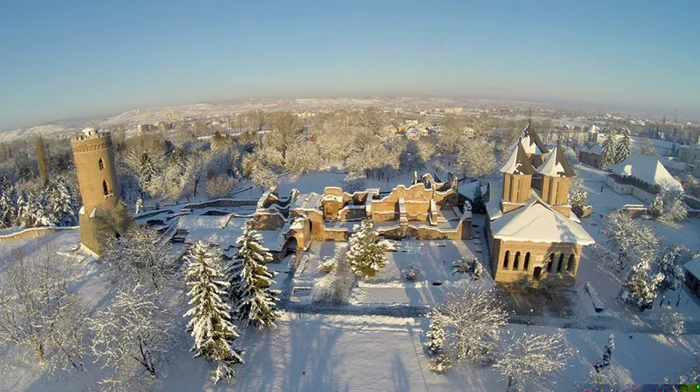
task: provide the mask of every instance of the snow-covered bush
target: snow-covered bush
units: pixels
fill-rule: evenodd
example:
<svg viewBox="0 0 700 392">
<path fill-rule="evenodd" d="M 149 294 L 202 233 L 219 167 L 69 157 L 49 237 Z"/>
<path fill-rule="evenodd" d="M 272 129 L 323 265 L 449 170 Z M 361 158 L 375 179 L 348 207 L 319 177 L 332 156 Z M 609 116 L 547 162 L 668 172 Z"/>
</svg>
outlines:
<svg viewBox="0 0 700 392">
<path fill-rule="evenodd" d="M 613 352 L 615 347 L 614 340 L 614 336 L 615 335 L 611 334 L 604 348 L 603 356 L 601 361 L 594 363 L 594 367 L 597 372 L 601 372 L 604 369 L 610 366 Z"/>
<path fill-rule="evenodd" d="M 438 374 L 445 374 L 451 369 L 452 365 L 452 356 L 448 353 L 440 353 L 428 359 L 428 369 L 432 372 Z"/>
<path fill-rule="evenodd" d="M 627 303 L 638 307 L 642 311 L 646 309 L 651 309 L 658 293 L 658 287 L 665 277 L 662 273 L 655 273 L 651 272 L 648 260 L 642 260 L 636 265 L 631 270 L 626 281 L 623 285 L 621 290 L 620 297 Z"/>
<path fill-rule="evenodd" d="M 681 243 L 673 246 L 662 251 L 656 262 L 656 267 L 658 272 L 664 275 L 663 280 L 659 283 L 658 292 L 662 294 L 668 291 L 675 291 L 680 287 L 684 279 L 683 265 L 694 258 L 695 254 L 688 247 Z"/>
<path fill-rule="evenodd" d="M 323 304 L 342 304 L 347 302 L 349 297 L 350 291 L 355 281 L 355 276 L 346 259 L 346 250 L 341 248 L 336 255 L 335 259 L 337 263 L 335 270 L 315 281 L 312 287 L 310 295 L 312 302 Z"/>
<path fill-rule="evenodd" d="M 463 258 L 453 263 L 453 275 L 458 273 L 468 275 L 474 280 L 480 280 L 483 270 L 483 268 L 478 258 L 465 259 Z"/>
<path fill-rule="evenodd" d="M 419 274 L 419 270 L 412 265 L 403 268 L 401 272 L 403 277 L 408 281 L 415 281 L 417 278 Z"/>
<path fill-rule="evenodd" d="M 584 209 L 586 205 L 587 199 L 587 193 L 584 191 L 577 191 L 571 195 L 570 202 L 572 208 L 572 212 L 579 218 L 583 217 Z"/>
<path fill-rule="evenodd" d="M 683 334 L 685 330 L 684 318 L 682 314 L 675 312 L 665 312 L 660 316 L 659 320 L 662 331 L 666 334 L 673 336 L 679 336 Z"/>
<path fill-rule="evenodd" d="M 320 272 L 329 273 L 333 271 L 336 267 L 337 265 L 337 261 L 333 258 L 331 258 L 325 257 L 321 263 L 319 263 L 318 269 Z"/>
<path fill-rule="evenodd" d="M 373 229 L 373 222 L 369 219 L 364 219 L 361 224 L 354 227 L 355 233 L 349 238 L 349 250 L 347 253 L 347 260 L 355 274 L 366 278 L 374 276 L 379 270 L 385 266 L 387 261 L 384 253 L 388 251 L 389 247 L 386 241 L 380 240 L 378 235 Z"/>
<path fill-rule="evenodd" d="M 651 204 L 650 205 L 649 210 L 651 214 L 654 218 L 658 218 L 662 216 L 664 212 L 664 207 L 663 198 L 661 194 L 655 196 Z"/>
</svg>

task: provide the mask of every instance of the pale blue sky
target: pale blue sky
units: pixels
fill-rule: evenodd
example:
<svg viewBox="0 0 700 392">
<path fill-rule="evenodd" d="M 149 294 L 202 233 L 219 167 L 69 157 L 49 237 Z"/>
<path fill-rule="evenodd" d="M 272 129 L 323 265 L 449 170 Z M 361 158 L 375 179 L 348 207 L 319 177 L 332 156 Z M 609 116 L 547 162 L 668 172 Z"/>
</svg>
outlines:
<svg viewBox="0 0 700 392">
<path fill-rule="evenodd" d="M 582 105 L 669 116 L 676 109 L 687 118 L 700 118 L 700 0 L 577 1 L 317 1 L 264 1 L 260 2 L 206 1 L 22 1 L 7 1 L 0 6 L 0 130 L 54 119 L 112 114 L 128 109 L 241 98 L 439 95 L 578 102 Z"/>
</svg>

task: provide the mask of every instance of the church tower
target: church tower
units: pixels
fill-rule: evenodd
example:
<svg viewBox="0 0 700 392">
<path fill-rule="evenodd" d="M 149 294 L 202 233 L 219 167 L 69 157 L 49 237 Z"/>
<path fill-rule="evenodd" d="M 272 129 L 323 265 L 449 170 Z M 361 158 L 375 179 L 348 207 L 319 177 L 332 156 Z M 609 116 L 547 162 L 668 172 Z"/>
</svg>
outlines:
<svg viewBox="0 0 700 392">
<path fill-rule="evenodd" d="M 97 131 L 92 128 L 86 128 L 83 133 L 72 138 L 71 143 L 83 205 L 79 214 L 81 244 L 96 254 L 101 254 L 108 239 L 120 236 L 129 228 L 135 225 L 127 207 L 120 199 L 115 167 L 113 146 L 110 133 Z"/>
<path fill-rule="evenodd" d="M 530 162 L 521 142 L 517 142 L 508 160 L 500 170 L 504 174 L 504 178 L 502 200 L 502 209 L 504 213 L 519 207 L 531 198 L 531 189 L 532 175 L 536 172 Z"/>
<path fill-rule="evenodd" d="M 543 163 L 537 168 L 537 172 L 542 176 L 541 189 L 541 198 L 548 204 L 564 215 L 569 217 L 571 210 L 568 198 L 571 178 L 575 175 L 573 170 L 563 154 L 561 148 L 556 147 L 549 155 Z"/>
</svg>

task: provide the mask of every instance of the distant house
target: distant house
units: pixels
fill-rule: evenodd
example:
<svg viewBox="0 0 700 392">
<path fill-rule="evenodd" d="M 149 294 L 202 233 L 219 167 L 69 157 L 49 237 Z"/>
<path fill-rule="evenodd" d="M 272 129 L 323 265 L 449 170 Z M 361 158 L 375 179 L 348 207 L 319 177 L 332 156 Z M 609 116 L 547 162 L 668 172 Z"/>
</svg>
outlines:
<svg viewBox="0 0 700 392">
<path fill-rule="evenodd" d="M 685 276 L 685 282 L 688 287 L 698 296 L 700 296 L 700 257 L 696 257 L 696 258 L 686 263 L 683 268 Z"/>
<path fill-rule="evenodd" d="M 609 175 L 606 182 L 609 187 L 619 194 L 629 194 L 646 203 L 650 204 L 653 200 L 655 196 L 663 190 L 683 192 L 683 188 L 680 182 L 675 179 L 661 163 L 657 158 L 635 154 L 626 160 L 618 164 L 611 166 Z"/>
<path fill-rule="evenodd" d="M 596 168 L 600 168 L 600 165 L 602 153 L 602 148 L 600 144 L 596 143 L 594 144 L 585 146 L 580 149 L 578 154 L 579 160 L 582 163 Z"/>
</svg>

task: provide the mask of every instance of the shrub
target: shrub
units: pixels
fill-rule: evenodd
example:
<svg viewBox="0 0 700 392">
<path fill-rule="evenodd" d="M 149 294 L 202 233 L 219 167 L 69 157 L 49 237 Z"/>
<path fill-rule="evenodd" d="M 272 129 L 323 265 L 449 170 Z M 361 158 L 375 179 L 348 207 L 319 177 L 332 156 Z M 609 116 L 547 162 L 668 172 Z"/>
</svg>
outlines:
<svg viewBox="0 0 700 392">
<path fill-rule="evenodd" d="M 323 261 L 319 264 L 318 269 L 320 272 L 329 273 L 333 271 L 336 267 L 338 262 L 334 259 L 326 257 Z"/>
<path fill-rule="evenodd" d="M 408 281 L 415 281 L 417 278 L 419 274 L 419 270 L 412 265 L 409 266 L 402 269 L 402 276 Z"/>
<path fill-rule="evenodd" d="M 440 353 L 428 359 L 428 369 L 432 372 L 438 374 L 444 374 L 448 372 L 452 367 L 452 363 L 450 354 L 446 353 Z"/>
</svg>

